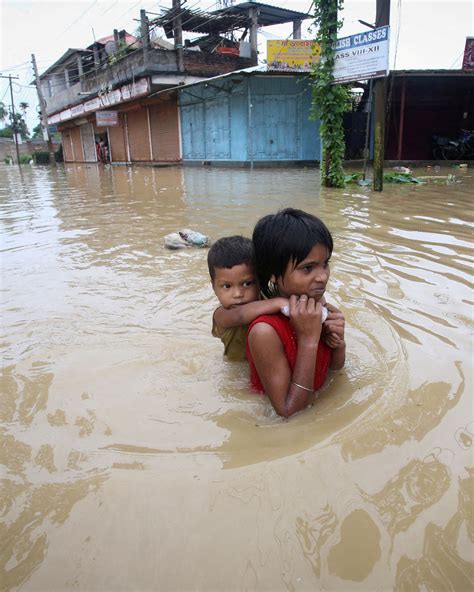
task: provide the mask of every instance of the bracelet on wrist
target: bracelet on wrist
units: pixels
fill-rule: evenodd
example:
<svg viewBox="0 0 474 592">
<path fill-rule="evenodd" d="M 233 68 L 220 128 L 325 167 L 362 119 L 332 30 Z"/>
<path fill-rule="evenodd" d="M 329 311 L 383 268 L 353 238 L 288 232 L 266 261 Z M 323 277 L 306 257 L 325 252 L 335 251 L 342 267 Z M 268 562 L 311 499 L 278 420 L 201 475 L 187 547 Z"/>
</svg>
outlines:
<svg viewBox="0 0 474 592">
<path fill-rule="evenodd" d="M 297 387 L 308 392 L 314 393 L 314 389 L 313 388 L 309 388 L 305 386 L 299 384 L 293 381 L 291 381 L 292 384 Z"/>
</svg>

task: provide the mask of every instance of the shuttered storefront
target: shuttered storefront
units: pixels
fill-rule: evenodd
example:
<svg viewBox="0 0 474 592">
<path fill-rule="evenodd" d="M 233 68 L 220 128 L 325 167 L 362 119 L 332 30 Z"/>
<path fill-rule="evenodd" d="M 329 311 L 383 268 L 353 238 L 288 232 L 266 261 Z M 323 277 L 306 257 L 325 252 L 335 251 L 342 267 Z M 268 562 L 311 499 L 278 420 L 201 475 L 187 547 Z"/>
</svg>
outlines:
<svg viewBox="0 0 474 592">
<path fill-rule="evenodd" d="M 74 156 L 74 152 L 72 140 L 72 129 L 68 129 L 62 132 L 62 142 L 63 150 L 64 162 L 74 162 L 75 160 Z"/>
<path fill-rule="evenodd" d="M 110 144 L 110 152 L 111 162 L 127 162 L 128 158 L 127 156 L 126 139 L 125 114 L 119 112 L 118 117 L 118 125 L 114 126 L 108 127 L 108 131 Z"/>
<path fill-rule="evenodd" d="M 300 97 L 294 96 L 263 95 L 253 98 L 252 124 L 251 134 L 254 153 L 254 159 L 263 160 L 274 160 L 297 159 L 301 158 L 300 115 Z"/>
<path fill-rule="evenodd" d="M 183 158 L 191 160 L 200 160 L 205 159 L 206 155 L 205 150 L 205 136 L 204 113 L 204 104 L 202 102 L 189 105 L 183 105 L 181 108 L 182 124 L 183 154 Z"/>
<path fill-rule="evenodd" d="M 82 149 L 82 144 L 81 131 L 79 127 L 72 127 L 62 132 L 63 140 L 64 162 L 84 162 L 84 153 Z"/>
<path fill-rule="evenodd" d="M 136 110 L 127 112 L 127 122 L 128 136 L 130 151 L 130 158 L 132 162 L 149 161 L 151 160 L 150 149 L 150 139 L 148 121 L 148 113 L 146 107 L 142 107 Z"/>
<path fill-rule="evenodd" d="M 152 139 L 153 157 L 153 161 L 168 161 L 175 162 L 180 160 L 178 110 L 176 100 L 170 100 L 156 105 L 152 105 L 148 106 L 149 112 Z"/>
<path fill-rule="evenodd" d="M 205 106 L 206 144 L 206 159 L 215 160 L 228 160 L 231 156 L 230 141 L 231 143 L 229 97 L 222 97 L 208 102 Z"/>
<path fill-rule="evenodd" d="M 94 127 L 92 123 L 88 123 L 80 126 L 80 131 L 85 162 L 97 162 L 97 156 L 95 140 L 94 131 Z"/>
</svg>

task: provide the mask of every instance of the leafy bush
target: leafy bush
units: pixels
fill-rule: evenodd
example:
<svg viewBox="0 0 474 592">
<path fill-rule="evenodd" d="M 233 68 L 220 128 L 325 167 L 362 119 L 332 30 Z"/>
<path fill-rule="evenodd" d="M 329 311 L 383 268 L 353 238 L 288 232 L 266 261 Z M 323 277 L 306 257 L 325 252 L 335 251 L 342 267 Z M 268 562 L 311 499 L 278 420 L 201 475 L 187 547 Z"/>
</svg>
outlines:
<svg viewBox="0 0 474 592">
<path fill-rule="evenodd" d="M 38 164 L 48 164 L 50 161 L 49 153 L 46 151 L 36 151 L 34 155 L 35 163 Z"/>
<path fill-rule="evenodd" d="M 20 164 L 29 164 L 32 160 L 32 156 L 29 154 L 23 154 L 21 155 L 20 156 Z"/>
<path fill-rule="evenodd" d="M 58 149 L 55 153 L 55 158 L 56 162 L 64 162 L 63 147 L 61 143 Z"/>
</svg>

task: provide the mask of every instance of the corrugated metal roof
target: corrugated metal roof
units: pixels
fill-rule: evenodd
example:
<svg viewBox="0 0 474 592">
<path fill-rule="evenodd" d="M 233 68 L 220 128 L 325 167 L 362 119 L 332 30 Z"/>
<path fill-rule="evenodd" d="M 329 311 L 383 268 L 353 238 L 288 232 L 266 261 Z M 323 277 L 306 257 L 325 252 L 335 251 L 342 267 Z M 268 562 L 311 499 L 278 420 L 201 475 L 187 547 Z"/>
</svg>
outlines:
<svg viewBox="0 0 474 592">
<path fill-rule="evenodd" d="M 258 24 L 262 26 L 268 26 L 290 22 L 296 20 L 304 20 L 312 17 L 312 15 L 275 6 L 258 2 L 244 2 L 218 11 L 214 11 L 214 15 L 223 12 L 228 15 L 236 14 L 234 15 L 246 15 L 251 8 L 256 8 L 258 11 Z"/>
<path fill-rule="evenodd" d="M 310 74 L 306 71 L 299 71 L 295 70 L 291 71 L 285 71 L 274 69 L 270 69 L 265 65 L 260 65 L 238 70 L 197 81 L 184 84 L 161 90 L 151 94 L 150 97 L 175 90 L 180 90 L 201 84 L 211 83 L 214 81 L 237 76 L 248 76 L 254 74 L 261 74 L 271 76 L 275 76 L 276 74 L 284 76 L 290 76 L 293 74 Z"/>
<path fill-rule="evenodd" d="M 215 35 L 250 26 L 249 9 L 257 9 L 257 22 L 259 26 L 270 26 L 300 20 L 309 19 L 311 15 L 304 13 L 257 2 L 246 2 L 215 11 L 207 12 L 196 9 L 181 8 L 179 12 L 183 31 L 190 31 Z M 173 36 L 174 18 L 178 13 L 176 8 L 162 10 L 162 14 L 151 22 L 163 27 L 168 38 Z"/>
<path fill-rule="evenodd" d="M 469 71 L 460 69 L 456 70 L 448 69 L 406 69 L 404 70 L 394 70 L 390 72 L 391 75 L 396 76 L 474 76 L 474 71 Z"/>
<path fill-rule="evenodd" d="M 49 74 L 53 70 L 60 65 L 66 63 L 73 55 L 78 54 L 82 54 L 80 55 L 86 54 L 88 55 L 93 53 L 92 50 L 84 49 L 73 48 L 69 48 L 63 55 L 46 70 L 39 76 L 40 79 Z"/>
</svg>

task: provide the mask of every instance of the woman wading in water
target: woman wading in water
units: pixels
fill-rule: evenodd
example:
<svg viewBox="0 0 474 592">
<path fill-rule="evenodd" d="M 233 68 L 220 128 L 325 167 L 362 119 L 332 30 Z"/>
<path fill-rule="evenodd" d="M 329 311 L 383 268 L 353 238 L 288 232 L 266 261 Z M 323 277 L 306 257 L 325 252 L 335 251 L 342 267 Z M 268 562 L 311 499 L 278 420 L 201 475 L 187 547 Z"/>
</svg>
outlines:
<svg viewBox="0 0 474 592">
<path fill-rule="evenodd" d="M 268 396 L 275 410 L 280 416 L 288 417 L 305 408 L 311 401 L 313 393 L 322 387 L 326 379 L 329 369 L 341 369 L 345 363 L 344 316 L 337 308 L 325 302 L 324 294 L 330 274 L 329 261 L 334 246 L 331 234 L 323 222 L 314 216 L 303 211 L 288 208 L 275 214 L 266 216 L 256 224 L 253 234 L 257 274 L 263 294 L 267 297 L 279 296 L 289 299 L 289 318 L 282 314 L 263 315 L 254 320 L 249 327 L 247 342 L 247 356 L 250 364 L 252 388 Z M 328 310 L 328 317 L 322 329 L 323 304 Z"/>
</svg>

